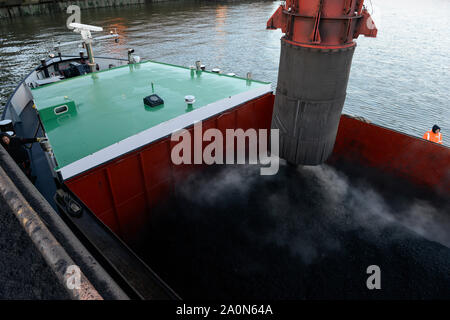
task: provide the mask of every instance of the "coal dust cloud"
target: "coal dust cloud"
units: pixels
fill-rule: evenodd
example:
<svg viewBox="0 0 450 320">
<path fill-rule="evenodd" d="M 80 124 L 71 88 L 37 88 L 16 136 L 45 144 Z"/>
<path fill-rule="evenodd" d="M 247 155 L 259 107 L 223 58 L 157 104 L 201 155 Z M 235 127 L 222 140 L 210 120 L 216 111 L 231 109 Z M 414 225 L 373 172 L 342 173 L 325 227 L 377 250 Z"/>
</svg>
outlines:
<svg viewBox="0 0 450 320">
<path fill-rule="evenodd" d="M 450 204 L 424 198 L 399 195 L 392 197 L 394 190 L 381 190 L 373 187 L 368 179 L 351 177 L 328 165 L 313 167 L 293 167 L 281 161 L 279 174 L 272 176 L 261 176 L 257 165 L 241 165 L 210 167 L 197 171 L 176 186 L 175 195 L 165 204 L 153 211 L 151 223 L 145 227 L 143 238 L 136 249 L 153 269 L 176 291 L 184 298 L 279 299 L 373 299 L 450 298 Z M 366 281 L 369 276 L 365 270 L 371 265 L 378 265 L 381 271 L 381 290 L 367 290 Z"/>
</svg>

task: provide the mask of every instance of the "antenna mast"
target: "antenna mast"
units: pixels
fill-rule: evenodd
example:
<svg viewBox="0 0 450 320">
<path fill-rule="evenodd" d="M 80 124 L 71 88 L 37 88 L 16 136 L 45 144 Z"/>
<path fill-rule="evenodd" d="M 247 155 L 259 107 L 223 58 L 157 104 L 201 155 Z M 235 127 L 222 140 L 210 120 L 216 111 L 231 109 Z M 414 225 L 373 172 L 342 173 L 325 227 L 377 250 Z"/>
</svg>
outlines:
<svg viewBox="0 0 450 320">
<path fill-rule="evenodd" d="M 91 32 L 103 31 L 103 29 L 104 28 L 95 26 L 77 23 L 71 23 L 68 25 L 74 28 L 74 32 L 79 33 L 81 34 L 82 40 L 82 41 L 85 45 L 86 50 L 88 55 L 88 60 L 89 60 L 88 64 L 91 69 L 91 73 L 95 71 L 95 62 L 92 45 L 93 41 L 92 37 Z"/>
</svg>

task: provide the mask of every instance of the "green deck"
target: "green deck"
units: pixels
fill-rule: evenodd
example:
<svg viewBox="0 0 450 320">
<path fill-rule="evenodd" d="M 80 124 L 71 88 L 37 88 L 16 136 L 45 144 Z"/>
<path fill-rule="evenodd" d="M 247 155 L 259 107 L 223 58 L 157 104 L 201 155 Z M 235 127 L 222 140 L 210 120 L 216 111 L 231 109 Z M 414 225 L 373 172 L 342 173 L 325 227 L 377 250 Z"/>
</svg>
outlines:
<svg viewBox="0 0 450 320">
<path fill-rule="evenodd" d="M 135 65 L 129 65 L 69 79 L 37 88 L 32 90 L 35 103 L 55 154 L 56 159 L 60 168 L 133 135 L 188 112 L 184 99 L 185 95 L 194 95 L 196 99 L 194 110 L 214 102 L 267 84 L 260 82 L 206 72 L 201 72 L 200 76 L 191 76 L 191 71 L 187 68 L 148 61 Z M 152 94 L 152 81 L 154 85 L 154 93 L 158 94 L 164 101 L 163 107 L 150 108 L 143 105 L 143 98 Z M 54 106 L 69 102 L 69 112 L 58 116 L 53 115 Z M 75 108 L 71 107 L 70 100 L 75 103 Z"/>
</svg>

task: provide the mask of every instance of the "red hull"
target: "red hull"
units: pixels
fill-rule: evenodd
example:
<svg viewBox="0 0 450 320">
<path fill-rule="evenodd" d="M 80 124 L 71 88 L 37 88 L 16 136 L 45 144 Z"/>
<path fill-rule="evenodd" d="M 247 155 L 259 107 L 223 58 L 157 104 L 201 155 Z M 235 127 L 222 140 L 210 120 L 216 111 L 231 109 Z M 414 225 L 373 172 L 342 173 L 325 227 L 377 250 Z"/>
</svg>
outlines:
<svg viewBox="0 0 450 320">
<path fill-rule="evenodd" d="M 67 186 L 108 226 L 126 241 L 133 241 L 133 235 L 137 234 L 140 228 L 150 217 L 153 208 L 169 196 L 173 190 L 177 180 L 193 169 L 194 165 L 173 165 L 170 156 L 172 147 L 178 142 L 171 142 L 168 136 L 160 140 L 66 181 Z M 430 187 L 445 195 L 450 194 L 450 149 L 445 147 L 378 126 L 366 123 L 347 116 L 342 116 L 333 155 L 328 163 L 346 162 L 366 167 L 372 167 L 394 177 L 401 177 L 415 184 Z M 225 133 L 225 129 L 243 128 L 268 129 L 271 123 L 274 99 L 271 93 L 257 99 L 250 101 L 227 112 L 218 115 L 203 122 L 203 131 L 215 127 Z"/>
<path fill-rule="evenodd" d="M 337 137 L 333 153 L 328 163 L 342 162 L 374 168 L 390 176 L 404 179 L 416 185 L 422 186 L 433 190 L 437 193 L 445 196 L 450 194 L 450 148 L 423 140 L 423 139 L 411 136 L 383 127 L 361 121 L 344 115 L 341 118 Z"/>
<path fill-rule="evenodd" d="M 68 187 L 96 214 L 98 218 L 126 241 L 132 241 L 134 235 L 149 217 L 152 208 L 169 196 L 177 179 L 182 178 L 184 174 L 192 170 L 195 165 L 173 165 L 170 155 L 172 147 L 179 142 L 171 142 L 169 136 L 160 140 L 84 173 L 65 182 Z M 273 94 L 267 94 L 261 97 L 204 121 L 202 127 L 204 131 L 210 128 L 217 128 L 225 134 L 226 129 L 270 128 L 274 98 Z M 192 127 L 188 130 L 193 131 Z"/>
</svg>

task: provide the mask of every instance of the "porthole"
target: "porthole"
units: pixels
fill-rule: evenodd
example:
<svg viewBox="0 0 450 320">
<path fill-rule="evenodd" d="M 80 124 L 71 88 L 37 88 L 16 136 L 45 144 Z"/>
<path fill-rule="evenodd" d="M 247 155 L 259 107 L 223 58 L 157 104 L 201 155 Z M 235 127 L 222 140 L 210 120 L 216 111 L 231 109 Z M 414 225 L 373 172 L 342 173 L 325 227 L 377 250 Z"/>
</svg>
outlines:
<svg viewBox="0 0 450 320">
<path fill-rule="evenodd" d="M 61 105 L 63 106 L 59 106 L 55 108 L 54 107 L 54 111 L 55 115 L 60 115 L 67 112 L 68 110 L 68 106 L 66 105 Z"/>
</svg>

